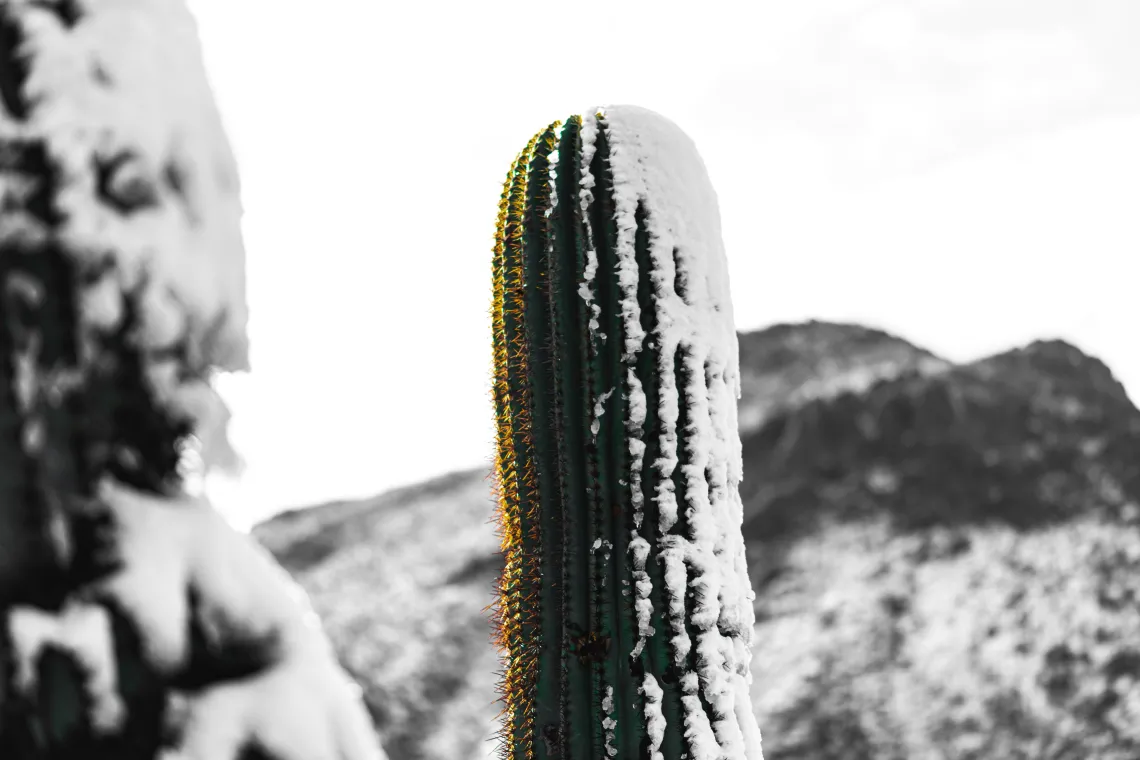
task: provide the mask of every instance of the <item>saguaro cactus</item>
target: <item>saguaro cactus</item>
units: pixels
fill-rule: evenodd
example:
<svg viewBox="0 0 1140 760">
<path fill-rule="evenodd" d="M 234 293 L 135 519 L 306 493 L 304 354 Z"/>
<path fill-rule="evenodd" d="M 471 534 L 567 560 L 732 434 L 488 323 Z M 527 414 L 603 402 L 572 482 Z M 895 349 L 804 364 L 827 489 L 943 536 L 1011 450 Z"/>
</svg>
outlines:
<svg viewBox="0 0 1140 760">
<path fill-rule="evenodd" d="M 672 122 L 641 108 L 623 106 L 553 124 L 532 139 L 508 173 L 500 205 L 493 268 L 493 392 L 497 421 L 496 491 L 505 565 L 494 612 L 504 661 L 502 755 L 507 760 L 594 760 L 603 757 L 679 760 L 761 760 L 760 737 L 749 698 L 749 648 L 754 620 L 741 531 L 741 453 L 736 418 L 739 378 L 737 346 L 716 197 L 694 145 Z"/>
<path fill-rule="evenodd" d="M 195 24 L 180 0 L 0 0 L 0 758 L 110 758 L 150 760 L 163 751 L 184 760 L 234 760 L 238 757 L 376 759 L 383 757 L 359 699 L 293 584 L 265 552 L 229 527 L 208 504 L 187 494 L 181 466 L 195 449 L 212 465 L 230 462 L 225 406 L 208 383 L 211 372 L 246 367 L 246 304 L 237 171 L 202 67 Z"/>
</svg>

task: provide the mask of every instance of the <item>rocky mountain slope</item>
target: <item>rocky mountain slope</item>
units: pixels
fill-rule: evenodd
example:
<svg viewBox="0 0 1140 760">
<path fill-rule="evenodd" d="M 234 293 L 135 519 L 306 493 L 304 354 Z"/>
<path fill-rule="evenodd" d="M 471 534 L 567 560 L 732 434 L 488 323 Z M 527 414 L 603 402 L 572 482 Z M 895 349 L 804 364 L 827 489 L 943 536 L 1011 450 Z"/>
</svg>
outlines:
<svg viewBox="0 0 1140 760">
<path fill-rule="evenodd" d="M 753 695 L 769 760 L 1088 760 L 1134 760 L 1140 756 L 1140 414 L 1103 364 L 1065 343 L 1050 340 L 957 367 L 888 333 L 851 325 L 811 322 L 741 334 L 745 531 L 757 601 Z M 484 613 L 499 566 L 486 470 L 454 474 L 363 502 L 332 504 L 278 516 L 254 532 L 304 584 L 349 668 L 360 677 L 391 758 L 483 758 L 491 753 L 497 664 Z"/>
</svg>

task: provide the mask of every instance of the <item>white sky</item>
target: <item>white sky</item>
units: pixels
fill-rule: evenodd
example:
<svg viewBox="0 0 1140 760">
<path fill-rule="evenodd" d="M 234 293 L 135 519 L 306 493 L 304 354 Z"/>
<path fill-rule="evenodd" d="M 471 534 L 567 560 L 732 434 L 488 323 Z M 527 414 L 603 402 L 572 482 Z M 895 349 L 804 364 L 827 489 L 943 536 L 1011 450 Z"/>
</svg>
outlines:
<svg viewBox="0 0 1140 760">
<path fill-rule="evenodd" d="M 607 0 L 562 4 L 321 1 L 189 0 L 198 18 L 207 63 L 243 174 L 254 372 L 220 379 L 234 412 L 233 435 L 249 464 L 241 481 L 213 480 L 210 495 L 236 522 L 247 524 L 278 509 L 365 495 L 491 460 L 489 297 L 490 253 L 499 189 L 512 158 L 538 128 L 595 105 L 626 102 L 652 108 L 677 122 L 698 144 L 720 197 L 739 329 L 810 318 L 857 321 L 893 331 L 952 360 L 968 360 L 1041 337 L 1062 337 L 1102 359 L 1140 397 L 1136 263 L 1140 240 L 1140 6 L 1135 0 L 766 0 L 681 5 Z"/>
</svg>

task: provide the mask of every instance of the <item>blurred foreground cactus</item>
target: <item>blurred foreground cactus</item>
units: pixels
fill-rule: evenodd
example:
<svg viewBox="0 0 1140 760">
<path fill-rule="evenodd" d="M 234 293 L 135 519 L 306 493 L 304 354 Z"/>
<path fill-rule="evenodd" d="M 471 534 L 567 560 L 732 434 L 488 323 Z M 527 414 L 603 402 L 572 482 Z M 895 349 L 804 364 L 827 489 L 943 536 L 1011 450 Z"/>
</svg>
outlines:
<svg viewBox="0 0 1140 760">
<path fill-rule="evenodd" d="M 267 553 L 230 527 L 208 504 L 188 494 L 185 464 L 199 456 L 204 466 L 232 466 L 225 406 L 209 385 L 211 372 L 246 369 L 246 310 L 238 176 L 202 67 L 195 24 L 180 0 L 0 0 L 0 758 L 80 758 L 226 760 L 249 757 L 307 760 L 377 760 L 383 757 L 356 689 L 342 672 L 306 601 Z"/>
<path fill-rule="evenodd" d="M 740 391 L 737 345 L 716 198 L 701 160 L 690 140 L 672 122 L 640 108 L 624 106 L 554 124 L 531 140 L 509 171 L 500 206 L 493 267 L 493 393 L 497 423 L 496 495 L 505 564 L 494 611 L 498 640 L 503 653 L 501 754 L 504 760 L 593 760 L 609 757 L 625 760 L 761 760 L 760 736 L 750 702 L 750 642 L 754 620 L 741 531 L 741 454 L 735 414 Z"/>
</svg>

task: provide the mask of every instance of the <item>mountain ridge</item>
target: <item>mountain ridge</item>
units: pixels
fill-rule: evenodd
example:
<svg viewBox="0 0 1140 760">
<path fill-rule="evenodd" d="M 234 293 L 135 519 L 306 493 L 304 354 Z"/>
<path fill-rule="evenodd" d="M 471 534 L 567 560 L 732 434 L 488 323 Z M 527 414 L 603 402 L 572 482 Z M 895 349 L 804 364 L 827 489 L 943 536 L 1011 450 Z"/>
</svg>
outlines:
<svg viewBox="0 0 1140 760">
<path fill-rule="evenodd" d="M 1140 538 L 1140 414 L 1106 365 L 1062 340 L 1044 340 L 961 364 L 947 361 L 890 333 L 857 325 L 812 321 L 741 333 L 742 419 L 744 528 L 757 611 L 753 691 L 768 760 L 988 759 L 999 758 L 1136 760 L 1140 746 L 1140 667 L 1131 669 L 1132 645 L 1140 636 L 1140 571 Z M 358 676 L 391 758 L 486 758 L 495 714 L 494 674 L 499 668 L 486 613 L 500 565 L 488 468 L 473 468 L 363 500 L 292 511 L 255 526 L 253 532 L 304 585 L 349 670 Z M 973 610 L 972 623 L 954 615 L 958 608 Z M 930 677 L 950 685 L 931 692 Z M 1056 621 L 1048 610 L 1068 610 Z"/>
</svg>

